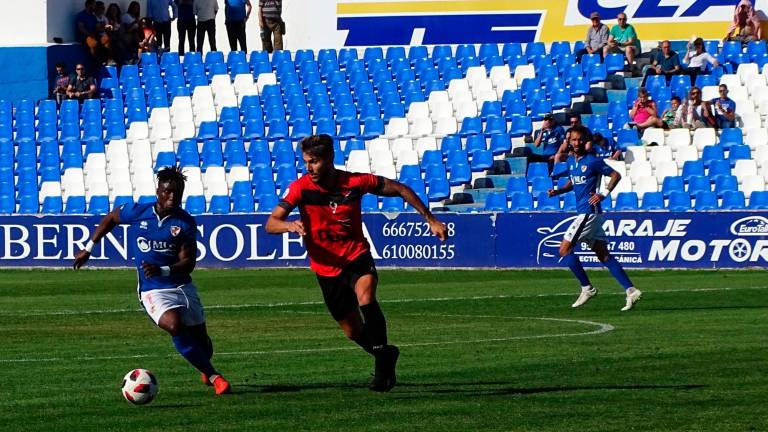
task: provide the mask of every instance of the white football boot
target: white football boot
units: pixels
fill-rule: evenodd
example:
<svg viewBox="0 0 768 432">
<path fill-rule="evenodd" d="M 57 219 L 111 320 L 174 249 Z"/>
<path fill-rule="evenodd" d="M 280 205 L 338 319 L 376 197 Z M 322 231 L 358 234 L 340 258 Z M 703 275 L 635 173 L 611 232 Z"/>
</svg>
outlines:
<svg viewBox="0 0 768 432">
<path fill-rule="evenodd" d="M 626 295 L 626 302 L 625 306 L 620 311 L 628 311 L 633 308 L 635 303 L 640 300 L 642 293 L 641 291 L 633 287 L 627 290 Z"/>
<path fill-rule="evenodd" d="M 581 287 L 581 292 L 579 296 L 576 301 L 572 304 L 572 308 L 576 308 L 581 306 L 587 302 L 588 300 L 597 295 L 597 289 L 591 286 Z"/>
</svg>

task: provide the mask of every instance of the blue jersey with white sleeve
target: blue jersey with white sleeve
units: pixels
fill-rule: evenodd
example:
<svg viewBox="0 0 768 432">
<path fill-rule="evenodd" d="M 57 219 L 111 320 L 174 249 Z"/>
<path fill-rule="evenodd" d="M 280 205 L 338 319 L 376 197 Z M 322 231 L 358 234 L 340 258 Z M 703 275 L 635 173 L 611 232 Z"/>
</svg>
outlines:
<svg viewBox="0 0 768 432">
<path fill-rule="evenodd" d="M 579 214 L 585 214 L 602 213 L 602 209 L 600 203 L 593 206 L 588 202 L 591 196 L 596 193 L 601 181 L 603 175 L 610 175 L 614 170 L 602 159 L 590 153 L 580 158 L 569 158 L 568 165 L 571 180 L 576 200 L 576 209 Z"/>
<path fill-rule="evenodd" d="M 129 242 L 138 272 L 139 286 L 139 291 L 144 292 L 159 289 L 175 288 L 191 282 L 190 274 L 175 273 L 168 276 L 155 276 L 150 279 L 145 278 L 141 263 L 145 262 L 159 266 L 169 266 L 177 262 L 179 253 L 183 245 L 187 244 L 191 246 L 196 253 L 196 239 L 197 227 L 194 218 L 182 209 L 176 209 L 169 215 L 161 219 L 155 211 L 154 203 L 126 204 L 120 210 L 120 223 L 130 225 L 128 230 Z"/>
</svg>

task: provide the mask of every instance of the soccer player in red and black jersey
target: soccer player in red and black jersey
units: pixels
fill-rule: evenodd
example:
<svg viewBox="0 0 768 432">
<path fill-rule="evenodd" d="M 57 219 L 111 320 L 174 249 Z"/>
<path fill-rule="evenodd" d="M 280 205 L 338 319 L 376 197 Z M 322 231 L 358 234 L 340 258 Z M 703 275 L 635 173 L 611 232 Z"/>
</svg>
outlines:
<svg viewBox="0 0 768 432">
<path fill-rule="evenodd" d="M 446 226 L 434 217 L 428 208 L 408 186 L 379 176 L 351 173 L 336 169 L 333 164 L 334 154 L 332 138 L 326 134 L 306 137 L 301 143 L 302 155 L 308 173 L 291 184 L 272 213 L 266 225 L 267 232 L 275 234 L 294 232 L 303 236 L 312 269 L 316 274 L 327 308 L 347 336 L 375 358 L 375 373 L 369 389 L 384 392 L 391 390 L 396 381 L 395 369 L 400 350 L 387 342 L 386 320 L 375 297 L 378 278 L 369 245 L 363 234 L 361 214 L 361 197 L 367 193 L 385 196 L 400 196 L 427 220 L 433 234 L 443 241 L 447 238 Z M 298 205 L 300 212 L 300 220 L 287 220 L 290 213 Z"/>
</svg>

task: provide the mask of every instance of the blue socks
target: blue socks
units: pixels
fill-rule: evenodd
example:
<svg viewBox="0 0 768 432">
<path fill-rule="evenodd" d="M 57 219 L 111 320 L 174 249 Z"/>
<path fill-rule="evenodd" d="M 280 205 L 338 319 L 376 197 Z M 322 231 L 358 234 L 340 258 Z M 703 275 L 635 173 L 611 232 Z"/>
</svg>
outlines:
<svg viewBox="0 0 768 432">
<path fill-rule="evenodd" d="M 608 260 L 603 263 L 612 275 L 626 291 L 629 288 L 634 287 L 628 276 L 619 262 L 611 255 Z"/>
<path fill-rule="evenodd" d="M 178 335 L 172 337 L 172 339 L 177 351 L 191 364 L 197 369 L 208 376 L 216 374 L 216 371 L 210 361 L 210 356 L 208 350 L 200 346 L 191 335 L 190 333 L 185 330 Z"/>
<path fill-rule="evenodd" d="M 576 255 L 572 252 L 565 256 L 560 260 L 565 263 L 576 277 L 579 281 L 582 287 L 591 286 L 590 281 L 580 261 Z"/>
</svg>

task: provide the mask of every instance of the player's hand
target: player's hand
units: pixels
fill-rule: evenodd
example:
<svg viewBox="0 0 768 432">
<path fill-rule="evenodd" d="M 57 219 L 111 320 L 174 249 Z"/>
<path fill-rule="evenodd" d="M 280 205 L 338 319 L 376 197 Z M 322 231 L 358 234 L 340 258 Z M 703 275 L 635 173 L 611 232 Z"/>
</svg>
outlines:
<svg viewBox="0 0 768 432">
<path fill-rule="evenodd" d="M 548 197 L 553 197 L 557 195 L 557 192 L 553 189 L 548 189 L 547 192 Z"/>
<path fill-rule="evenodd" d="M 593 194 L 592 194 L 588 201 L 590 205 L 596 205 L 602 201 L 605 197 L 601 194 L 597 193 Z"/>
<path fill-rule="evenodd" d="M 145 278 L 150 279 L 155 276 L 161 276 L 161 270 L 159 266 L 149 263 L 142 261 L 141 266 L 144 273 Z"/>
<path fill-rule="evenodd" d="M 294 220 L 296 221 L 291 221 L 286 223 L 286 227 L 288 232 L 292 232 L 300 234 L 301 236 L 305 236 L 306 234 L 303 224 L 300 220 Z"/>
<path fill-rule="evenodd" d="M 73 265 L 73 269 L 77 270 L 81 268 L 82 266 L 86 264 L 91 255 L 91 253 L 85 250 L 81 250 L 76 256 Z"/>
<path fill-rule="evenodd" d="M 439 240 L 444 241 L 448 238 L 447 226 L 443 223 L 435 218 L 428 219 L 428 223 L 432 232 Z"/>
</svg>

